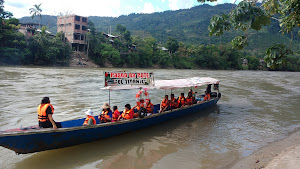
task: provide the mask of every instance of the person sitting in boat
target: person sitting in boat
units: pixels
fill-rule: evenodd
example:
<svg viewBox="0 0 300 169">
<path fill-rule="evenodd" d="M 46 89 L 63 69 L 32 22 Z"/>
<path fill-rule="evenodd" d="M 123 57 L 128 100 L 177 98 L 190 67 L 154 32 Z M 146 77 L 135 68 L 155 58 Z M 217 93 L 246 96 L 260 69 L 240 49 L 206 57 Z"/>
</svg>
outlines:
<svg viewBox="0 0 300 169">
<path fill-rule="evenodd" d="M 171 109 L 175 109 L 178 108 L 178 103 L 177 98 L 176 100 L 174 94 L 171 94 L 170 103 Z"/>
<path fill-rule="evenodd" d="M 211 84 L 209 84 L 206 89 L 206 94 L 209 95 L 210 98 L 211 90 Z"/>
<path fill-rule="evenodd" d="M 189 92 L 187 98 L 186 96 L 186 100 L 185 105 L 192 105 L 193 103 L 193 99 L 194 101 L 192 94 L 192 92 Z"/>
<path fill-rule="evenodd" d="M 178 107 L 183 107 L 185 105 L 186 99 L 184 96 L 184 92 L 183 94 L 182 92 L 180 97 L 178 97 L 177 101 L 178 99 Z"/>
<path fill-rule="evenodd" d="M 138 113 L 141 108 L 146 108 L 147 104 L 146 106 L 146 102 L 145 104 L 143 97 L 142 99 L 141 97 L 140 102 L 136 103 L 138 104 L 131 109 L 136 109 L 137 110 L 135 114 L 134 112 L 134 118 L 137 118 L 138 117 Z"/>
<path fill-rule="evenodd" d="M 131 119 L 133 119 L 134 113 L 133 108 L 132 110 L 130 104 L 126 104 L 125 107 L 125 108 L 122 114 L 120 115 L 122 116 L 119 116 L 118 120 L 122 119 L 126 120 Z"/>
<path fill-rule="evenodd" d="M 96 124 L 96 121 L 94 117 L 93 116 L 93 111 L 90 109 L 88 110 L 84 113 L 88 116 L 87 117 L 84 122 L 83 125 L 83 126 L 94 125 Z"/>
<path fill-rule="evenodd" d="M 168 95 L 165 95 L 165 97 L 162 101 L 160 105 L 160 112 L 162 112 L 170 110 L 170 100 L 168 99 Z"/>
<path fill-rule="evenodd" d="M 49 97 L 44 97 L 41 102 L 41 103 L 38 107 L 37 111 L 38 115 L 39 127 L 46 128 L 50 128 L 52 127 L 54 129 L 61 128 L 61 124 L 54 121 L 52 116 L 54 112 L 54 108 L 50 103 L 50 101 Z"/>
<path fill-rule="evenodd" d="M 210 95 L 206 90 L 205 93 L 204 101 L 209 101 L 210 99 Z"/>
<path fill-rule="evenodd" d="M 112 119 L 112 112 L 108 103 L 104 103 L 102 107 L 101 108 L 103 109 L 98 118 L 99 118 L 100 122 L 103 123 L 110 122 Z"/>
<path fill-rule="evenodd" d="M 113 109 L 114 111 L 112 115 L 112 122 L 113 122 L 117 121 L 120 115 L 120 111 L 119 113 L 118 108 L 117 106 L 113 106 Z"/>
<path fill-rule="evenodd" d="M 188 91 L 192 93 L 192 103 L 195 104 L 197 103 L 196 98 L 196 93 L 198 92 L 193 92 L 193 90 L 191 89 Z"/>
<path fill-rule="evenodd" d="M 149 113 L 153 114 L 154 106 L 151 102 L 151 99 L 149 99 L 149 101 L 147 103 L 146 107 L 147 113 Z"/>
</svg>

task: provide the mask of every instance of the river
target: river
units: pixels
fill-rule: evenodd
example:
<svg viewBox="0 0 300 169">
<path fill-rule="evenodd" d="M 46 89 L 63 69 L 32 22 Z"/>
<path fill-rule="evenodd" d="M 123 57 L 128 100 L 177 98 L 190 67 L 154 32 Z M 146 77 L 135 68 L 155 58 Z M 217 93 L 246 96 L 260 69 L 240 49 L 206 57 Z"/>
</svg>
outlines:
<svg viewBox="0 0 300 169">
<path fill-rule="evenodd" d="M 169 121 L 161 124 L 137 131 L 94 142 L 66 148 L 22 155 L 16 155 L 13 151 L 0 147 L 0 168 L 32 169 L 39 168 L 89 169 L 93 168 L 110 169 L 126 168 L 131 169 L 164 169 L 168 168 L 177 169 L 192 169 L 223 168 L 241 158 L 248 156 L 258 149 L 270 143 L 288 136 L 292 132 L 299 129 L 300 125 L 300 73 L 294 72 L 246 71 L 183 70 L 165 69 L 113 69 L 91 68 L 63 68 L 41 67 L 0 67 L 0 130 L 32 125 L 37 125 L 37 116 L 36 109 L 43 96 L 49 96 L 55 109 L 54 120 L 61 121 L 85 117 L 84 110 L 91 108 L 98 114 L 103 103 L 108 101 L 108 90 L 101 90 L 103 83 L 103 71 L 122 70 L 134 72 L 153 72 L 156 79 L 173 79 L 199 76 L 203 77 L 208 76 L 219 79 L 222 97 L 216 106 L 192 115 Z M 136 90 L 111 91 L 111 106 L 116 105 L 122 110 L 127 102 L 134 105 Z M 149 90 L 150 96 L 153 103 L 159 103 L 166 93 L 170 95 L 170 91 L 158 90 Z M 188 89 L 172 90 L 176 97 L 182 92 L 187 93 Z M 202 93 L 205 89 L 204 85 L 193 89 Z"/>
</svg>

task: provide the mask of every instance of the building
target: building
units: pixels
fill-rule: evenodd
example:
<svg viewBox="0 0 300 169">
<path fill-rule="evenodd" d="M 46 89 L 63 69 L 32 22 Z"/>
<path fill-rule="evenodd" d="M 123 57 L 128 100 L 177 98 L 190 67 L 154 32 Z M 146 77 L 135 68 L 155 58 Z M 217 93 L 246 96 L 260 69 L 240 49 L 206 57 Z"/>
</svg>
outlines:
<svg viewBox="0 0 300 169">
<path fill-rule="evenodd" d="M 65 33 L 65 37 L 67 41 L 68 42 L 72 45 L 72 49 L 76 51 L 85 51 L 87 50 L 87 46 L 86 33 L 88 32 L 87 28 L 88 24 L 88 20 L 87 17 L 84 17 L 76 15 L 69 15 L 65 16 L 58 16 L 57 19 L 57 32 L 61 32 L 61 31 Z"/>
<path fill-rule="evenodd" d="M 35 23 L 20 23 L 21 25 L 19 29 L 17 30 L 20 32 L 24 34 L 26 39 L 30 38 L 31 37 L 37 33 L 41 32 L 41 29 L 40 29 L 43 25 Z M 46 32 L 49 36 L 54 37 L 56 36 L 51 33 L 51 31 L 50 33 L 47 29 Z"/>
<path fill-rule="evenodd" d="M 19 33 L 20 32 L 24 34 L 26 38 L 28 38 L 34 35 L 36 31 L 39 27 L 39 24 L 33 23 L 21 23 L 21 25 L 19 29 Z"/>
</svg>

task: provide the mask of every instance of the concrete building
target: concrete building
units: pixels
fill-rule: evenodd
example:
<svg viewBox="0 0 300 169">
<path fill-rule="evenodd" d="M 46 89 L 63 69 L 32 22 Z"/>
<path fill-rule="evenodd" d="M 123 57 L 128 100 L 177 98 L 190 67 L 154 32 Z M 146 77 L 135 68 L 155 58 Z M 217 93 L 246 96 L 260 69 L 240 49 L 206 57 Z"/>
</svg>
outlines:
<svg viewBox="0 0 300 169">
<path fill-rule="evenodd" d="M 23 33 L 25 35 L 26 39 L 34 35 L 39 26 L 39 24 L 33 23 L 21 23 L 21 25 L 19 29 L 19 32 Z"/>
<path fill-rule="evenodd" d="M 76 15 L 69 15 L 67 16 L 58 16 L 57 19 L 57 32 L 61 32 L 61 31 L 65 33 L 65 37 L 68 42 L 71 43 L 72 47 L 73 50 L 78 51 L 86 51 L 87 47 L 86 33 L 87 33 L 88 20 L 87 17 L 84 17 Z"/>
</svg>

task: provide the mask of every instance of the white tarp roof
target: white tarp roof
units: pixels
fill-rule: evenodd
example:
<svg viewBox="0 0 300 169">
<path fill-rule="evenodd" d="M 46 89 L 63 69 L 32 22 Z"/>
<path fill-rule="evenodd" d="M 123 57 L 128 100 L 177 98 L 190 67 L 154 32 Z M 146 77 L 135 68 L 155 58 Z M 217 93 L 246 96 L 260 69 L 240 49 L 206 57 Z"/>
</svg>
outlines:
<svg viewBox="0 0 300 169">
<path fill-rule="evenodd" d="M 155 84 L 154 86 L 148 85 L 132 85 L 114 86 L 110 86 L 102 88 L 102 89 L 113 90 L 132 89 L 146 88 L 149 89 L 172 89 L 188 87 L 192 87 L 205 85 L 212 84 L 219 84 L 219 80 L 213 78 L 207 77 L 194 77 L 192 78 L 183 79 L 167 80 L 155 80 Z"/>
</svg>

